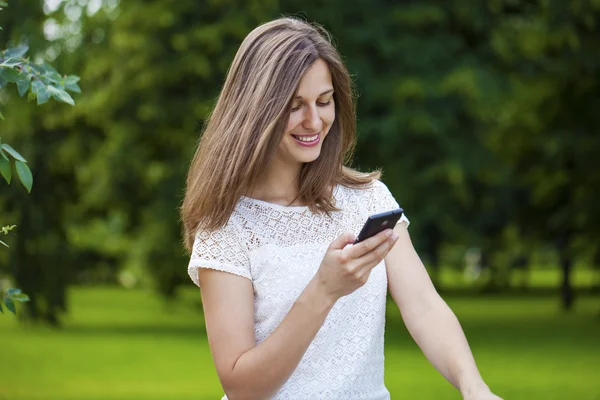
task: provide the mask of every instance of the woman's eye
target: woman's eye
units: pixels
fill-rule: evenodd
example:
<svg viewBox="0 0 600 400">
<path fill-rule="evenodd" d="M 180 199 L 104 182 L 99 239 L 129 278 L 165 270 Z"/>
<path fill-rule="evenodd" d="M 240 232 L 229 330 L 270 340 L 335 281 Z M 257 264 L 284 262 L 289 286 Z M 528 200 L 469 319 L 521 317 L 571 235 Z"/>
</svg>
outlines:
<svg viewBox="0 0 600 400">
<path fill-rule="evenodd" d="M 328 102 L 316 102 L 317 106 L 321 107 L 325 107 L 331 104 L 331 100 L 326 101 Z M 291 111 L 294 112 L 299 110 L 302 106 L 302 104 L 298 104 L 298 105 L 291 108 Z"/>
</svg>

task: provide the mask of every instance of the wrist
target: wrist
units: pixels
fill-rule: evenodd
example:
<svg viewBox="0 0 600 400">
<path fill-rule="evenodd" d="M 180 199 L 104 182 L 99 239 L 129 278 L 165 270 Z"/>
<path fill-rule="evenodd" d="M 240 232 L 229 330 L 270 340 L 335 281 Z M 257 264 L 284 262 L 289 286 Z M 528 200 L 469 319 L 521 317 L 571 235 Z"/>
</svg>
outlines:
<svg viewBox="0 0 600 400">
<path fill-rule="evenodd" d="M 465 380 L 460 382 L 459 390 L 464 399 L 468 399 L 472 396 L 476 395 L 479 393 L 486 393 L 490 391 L 489 387 L 485 383 L 482 379 L 475 380 Z"/>
<path fill-rule="evenodd" d="M 304 292 L 305 296 L 312 306 L 318 309 L 322 309 L 328 312 L 333 306 L 336 303 L 337 299 L 329 293 L 327 292 L 326 288 L 320 280 L 317 273 L 311 280 L 307 286 Z"/>
</svg>

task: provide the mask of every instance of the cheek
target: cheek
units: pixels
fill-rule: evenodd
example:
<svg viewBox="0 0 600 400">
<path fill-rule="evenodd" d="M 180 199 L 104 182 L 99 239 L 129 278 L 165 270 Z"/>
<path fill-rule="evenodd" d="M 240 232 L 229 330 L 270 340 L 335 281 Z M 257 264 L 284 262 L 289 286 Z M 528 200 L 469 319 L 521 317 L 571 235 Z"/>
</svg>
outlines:
<svg viewBox="0 0 600 400">
<path fill-rule="evenodd" d="M 286 128 L 286 132 L 290 132 L 299 124 L 301 120 L 296 113 L 292 113 L 289 118 L 288 121 Z"/>
<path fill-rule="evenodd" d="M 329 128 L 333 123 L 335 119 L 335 109 L 336 108 L 332 107 L 326 111 L 322 116 L 322 119 Z"/>
</svg>

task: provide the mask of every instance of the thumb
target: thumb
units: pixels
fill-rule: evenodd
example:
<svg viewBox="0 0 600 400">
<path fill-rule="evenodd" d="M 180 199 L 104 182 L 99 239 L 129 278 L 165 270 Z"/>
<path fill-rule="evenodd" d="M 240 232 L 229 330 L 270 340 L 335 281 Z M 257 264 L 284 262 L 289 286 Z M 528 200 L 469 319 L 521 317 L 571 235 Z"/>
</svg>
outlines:
<svg viewBox="0 0 600 400">
<path fill-rule="evenodd" d="M 355 237 L 352 233 L 345 232 L 339 236 L 330 244 L 329 249 L 333 250 L 336 249 L 340 250 L 344 248 L 347 244 L 351 244 L 355 241 Z"/>
</svg>

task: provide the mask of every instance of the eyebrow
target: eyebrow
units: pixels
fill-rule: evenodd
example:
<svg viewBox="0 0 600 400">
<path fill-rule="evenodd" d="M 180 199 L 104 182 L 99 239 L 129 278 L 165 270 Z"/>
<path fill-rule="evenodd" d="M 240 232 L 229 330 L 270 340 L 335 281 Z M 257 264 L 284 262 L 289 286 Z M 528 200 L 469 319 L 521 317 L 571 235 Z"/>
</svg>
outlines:
<svg viewBox="0 0 600 400">
<path fill-rule="evenodd" d="M 318 97 L 320 97 L 324 95 L 334 91 L 334 89 L 332 88 L 320 94 L 319 95 Z M 298 95 L 293 98 L 295 99 L 302 100 L 303 98 L 302 96 Z"/>
</svg>

